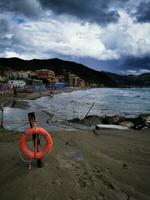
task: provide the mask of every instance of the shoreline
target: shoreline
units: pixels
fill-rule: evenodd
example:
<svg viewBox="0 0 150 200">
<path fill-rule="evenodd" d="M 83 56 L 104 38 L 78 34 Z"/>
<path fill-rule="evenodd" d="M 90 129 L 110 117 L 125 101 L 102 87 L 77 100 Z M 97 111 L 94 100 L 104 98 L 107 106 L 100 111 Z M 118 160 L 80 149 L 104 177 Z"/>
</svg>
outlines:
<svg viewBox="0 0 150 200">
<path fill-rule="evenodd" d="M 11 108 L 15 100 L 16 102 L 18 101 L 33 100 L 46 96 L 50 96 L 60 94 L 60 93 L 71 92 L 76 91 L 82 89 L 80 88 L 69 88 L 69 87 L 64 90 L 52 90 L 39 92 L 27 93 L 18 93 L 17 97 L 14 96 L 9 94 L 5 95 L 1 95 L 0 97 L 1 101 L 0 104 L 0 108 L 7 106 L 9 107 L 10 106 Z"/>
<path fill-rule="evenodd" d="M 64 125 L 77 129 L 82 130 L 82 128 L 87 130 L 91 130 L 91 126 L 95 126 L 96 129 L 102 128 L 103 129 L 108 128 L 112 129 L 111 125 L 115 125 L 114 128 L 119 128 L 119 126 L 126 127 L 124 128 L 131 129 L 141 129 L 146 127 L 150 127 L 150 114 L 143 114 L 145 113 L 133 118 L 125 117 L 117 115 L 110 116 L 103 115 L 105 116 L 91 115 L 86 116 L 82 119 L 78 118 L 76 118 L 69 120 L 64 120 Z M 25 109 L 29 107 L 28 102 L 28 100 L 33 100 L 46 96 L 52 96 L 62 93 L 68 93 L 81 90 L 80 88 L 67 88 L 64 90 L 59 90 L 49 91 L 39 92 L 27 94 L 22 94 L 18 93 L 18 97 L 17 98 L 10 96 L 2 96 L 2 98 L 1 105 L 3 101 L 5 105 L 5 106 L 9 106 L 15 108 Z M 49 116 L 52 116 L 52 114 L 45 112 L 47 115 L 47 123 L 50 121 Z M 55 126 L 58 126 L 57 122 Z M 62 125 L 61 123 L 58 125 Z M 82 127 L 85 126 L 87 127 Z"/>
<path fill-rule="evenodd" d="M 52 96 L 62 93 L 66 93 L 76 91 L 81 89 L 79 88 L 74 88 L 70 87 L 72 88 L 67 88 L 64 90 L 45 91 L 41 92 L 29 93 L 18 93 L 18 95 L 19 96 L 15 97 L 11 95 L 6 95 L 0 96 L 0 101 L 1 99 L 0 106 L 0 111 L 3 110 L 4 107 L 9 107 L 22 109 L 26 110 L 26 109 L 30 108 L 28 101 L 29 100 L 35 100 L 42 97 L 50 96 L 54 97 Z M 47 115 L 46 119 L 45 124 L 49 124 L 48 121 L 51 114 L 47 113 L 46 111 L 42 110 L 42 112 L 43 112 Z M 74 128 L 65 127 L 67 128 L 62 128 L 63 130 L 68 128 L 69 130 Z M 61 125 L 60 126 L 56 124 L 56 125 L 53 126 L 58 126 L 58 130 L 60 129 Z M 0 116 L 0 125 L 1 123 L 1 114 Z M 12 130 L 14 129 L 12 126 Z M 8 129 L 11 130 L 11 128 Z M 40 117 L 39 120 L 40 122 Z M 5 126 L 4 127 L 5 129 Z"/>
</svg>

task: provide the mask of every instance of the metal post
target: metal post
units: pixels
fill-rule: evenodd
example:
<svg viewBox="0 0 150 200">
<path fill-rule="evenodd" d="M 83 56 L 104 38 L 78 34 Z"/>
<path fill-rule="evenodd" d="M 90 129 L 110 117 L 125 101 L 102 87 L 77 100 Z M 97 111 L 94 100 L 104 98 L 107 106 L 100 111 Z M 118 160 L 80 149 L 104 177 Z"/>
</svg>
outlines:
<svg viewBox="0 0 150 200">
<path fill-rule="evenodd" d="M 95 102 L 93 102 L 88 111 L 84 117 L 83 119 L 87 116 L 95 104 Z"/>
<path fill-rule="evenodd" d="M 33 112 L 29 113 L 28 112 L 28 116 L 30 125 L 31 128 L 35 128 L 37 125 L 36 126 L 37 121 L 35 115 L 35 113 Z M 33 141 L 35 153 L 37 153 L 39 151 L 40 139 L 38 134 L 34 134 L 36 135 L 33 135 Z M 37 159 L 37 163 L 38 167 L 42 167 L 43 165 L 42 159 Z"/>
</svg>

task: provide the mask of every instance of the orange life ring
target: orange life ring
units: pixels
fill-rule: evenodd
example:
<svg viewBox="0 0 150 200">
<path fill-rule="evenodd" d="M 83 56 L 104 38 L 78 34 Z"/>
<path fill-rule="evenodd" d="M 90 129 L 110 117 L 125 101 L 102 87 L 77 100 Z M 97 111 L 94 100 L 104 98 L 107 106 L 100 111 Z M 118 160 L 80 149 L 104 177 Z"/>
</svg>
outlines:
<svg viewBox="0 0 150 200">
<path fill-rule="evenodd" d="M 21 136 L 20 141 L 20 149 L 22 153 L 26 155 L 29 159 L 40 159 L 47 153 L 52 150 L 53 141 L 52 140 L 51 136 L 45 129 L 41 128 L 34 128 L 26 130 L 25 134 Z M 39 134 L 43 136 L 44 136 L 44 137 L 46 141 L 46 145 L 43 152 L 41 151 L 36 152 L 30 151 L 27 147 L 27 137 L 31 135 L 33 135 L 34 134 Z"/>
</svg>

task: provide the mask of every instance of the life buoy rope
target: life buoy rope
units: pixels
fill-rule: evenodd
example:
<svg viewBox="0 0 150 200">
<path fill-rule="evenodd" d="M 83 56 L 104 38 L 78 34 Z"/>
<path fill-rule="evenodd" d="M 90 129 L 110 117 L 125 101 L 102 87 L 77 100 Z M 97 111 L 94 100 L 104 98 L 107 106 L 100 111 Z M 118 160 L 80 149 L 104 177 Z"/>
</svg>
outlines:
<svg viewBox="0 0 150 200">
<path fill-rule="evenodd" d="M 20 141 L 20 149 L 22 153 L 28 157 L 28 159 L 32 160 L 33 159 L 40 159 L 44 157 L 46 153 L 47 153 L 52 150 L 53 141 L 52 140 L 51 136 L 45 129 L 41 128 L 34 128 L 26 130 L 26 132 L 21 136 Z M 45 138 L 46 142 L 46 143 L 45 147 L 43 151 L 39 151 L 39 149 L 37 152 L 37 148 L 36 146 L 35 151 L 32 151 L 27 148 L 27 137 L 33 135 L 33 134 L 37 134 L 41 135 Z"/>
</svg>

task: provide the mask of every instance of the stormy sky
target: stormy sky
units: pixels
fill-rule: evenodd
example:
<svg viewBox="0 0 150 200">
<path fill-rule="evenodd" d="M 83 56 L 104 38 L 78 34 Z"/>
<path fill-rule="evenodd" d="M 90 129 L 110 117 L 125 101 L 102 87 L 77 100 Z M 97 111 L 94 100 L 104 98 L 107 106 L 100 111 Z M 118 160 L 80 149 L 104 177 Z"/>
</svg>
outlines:
<svg viewBox="0 0 150 200">
<path fill-rule="evenodd" d="M 150 72 L 150 0 L 85 0 L 87 1 L 79 0 L 0 0 L 0 57 L 19 57 L 25 59 L 34 59 L 32 58 L 47 59 L 57 57 L 62 59 L 75 61 L 86 65 L 97 70 L 110 71 L 123 74 L 137 74 Z"/>
</svg>

